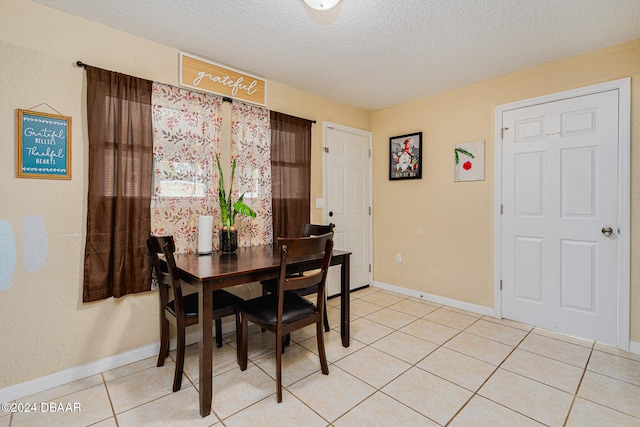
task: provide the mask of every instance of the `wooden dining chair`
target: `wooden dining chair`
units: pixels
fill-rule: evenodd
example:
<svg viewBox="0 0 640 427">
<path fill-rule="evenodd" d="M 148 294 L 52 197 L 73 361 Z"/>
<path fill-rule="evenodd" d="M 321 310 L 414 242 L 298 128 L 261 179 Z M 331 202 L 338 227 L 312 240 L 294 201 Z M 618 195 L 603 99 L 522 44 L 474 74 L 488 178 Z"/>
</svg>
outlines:
<svg viewBox="0 0 640 427">
<path fill-rule="evenodd" d="M 162 367 L 169 352 L 170 319 L 175 323 L 177 332 L 177 343 L 176 366 L 173 385 L 173 392 L 180 390 L 184 364 L 186 327 L 198 324 L 199 320 L 198 305 L 198 293 L 184 295 L 181 282 L 174 258 L 175 246 L 173 236 L 150 236 L 147 241 L 147 245 L 151 259 L 152 267 L 158 282 L 160 301 L 160 322 L 161 340 L 157 366 Z M 236 340 L 239 336 L 239 319 L 237 313 L 237 307 L 244 299 L 223 290 L 215 290 L 213 297 L 214 302 L 213 317 L 215 321 L 215 338 L 217 347 L 222 347 L 222 318 L 227 316 L 236 315 Z M 159 255 L 164 255 L 165 263 L 160 262 Z"/>
<path fill-rule="evenodd" d="M 323 323 L 325 299 L 326 280 L 333 247 L 333 232 L 318 236 L 295 238 L 279 238 L 277 242 L 280 255 L 280 268 L 278 286 L 276 292 L 245 301 L 238 306 L 241 333 L 238 348 L 238 360 L 242 371 L 247 369 L 248 338 L 248 321 L 275 333 L 277 400 L 279 404 L 282 400 L 282 356 L 285 336 L 294 331 L 315 323 L 318 351 L 322 373 L 329 375 L 324 343 Z M 309 269 L 306 274 L 298 275 L 289 274 L 293 264 L 309 258 L 322 258 L 321 268 Z M 317 287 L 317 294 L 315 303 L 293 292 L 311 286 Z"/>
<path fill-rule="evenodd" d="M 327 225 L 305 223 L 302 228 L 301 233 L 301 237 L 317 236 L 332 232 L 334 232 L 335 224 L 331 223 Z M 278 279 L 270 279 L 268 280 L 261 281 L 263 295 L 270 293 L 274 293 L 277 291 Z M 317 286 L 311 286 L 311 287 L 295 291 L 298 295 L 303 296 L 313 294 L 317 292 Z M 330 332 L 330 328 L 325 303 L 324 320 L 324 327 L 326 332 Z"/>
</svg>

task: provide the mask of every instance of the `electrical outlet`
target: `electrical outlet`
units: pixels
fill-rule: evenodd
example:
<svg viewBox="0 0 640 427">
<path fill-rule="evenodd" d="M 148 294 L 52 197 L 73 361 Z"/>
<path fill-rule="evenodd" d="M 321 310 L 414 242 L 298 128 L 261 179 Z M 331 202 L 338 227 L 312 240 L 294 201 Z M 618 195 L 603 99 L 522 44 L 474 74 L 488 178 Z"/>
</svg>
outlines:
<svg viewBox="0 0 640 427">
<path fill-rule="evenodd" d="M 402 255 L 401 253 L 397 253 L 396 256 L 396 263 L 402 263 Z"/>
</svg>

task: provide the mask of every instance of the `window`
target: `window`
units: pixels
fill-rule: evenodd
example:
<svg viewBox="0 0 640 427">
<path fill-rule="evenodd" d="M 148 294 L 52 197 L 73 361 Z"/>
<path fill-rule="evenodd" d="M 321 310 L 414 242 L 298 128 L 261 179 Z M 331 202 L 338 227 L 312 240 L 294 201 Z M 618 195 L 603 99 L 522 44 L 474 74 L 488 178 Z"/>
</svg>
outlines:
<svg viewBox="0 0 640 427">
<path fill-rule="evenodd" d="M 154 235 L 173 235 L 177 253 L 194 253 L 197 248 L 197 225 L 199 215 L 209 215 L 219 218 L 219 206 L 217 200 L 217 168 L 215 164 L 215 155 L 220 144 L 221 98 L 216 96 L 158 83 L 154 83 L 152 96 L 154 145 L 153 150 L 153 198 L 151 204 L 151 230 Z"/>
</svg>

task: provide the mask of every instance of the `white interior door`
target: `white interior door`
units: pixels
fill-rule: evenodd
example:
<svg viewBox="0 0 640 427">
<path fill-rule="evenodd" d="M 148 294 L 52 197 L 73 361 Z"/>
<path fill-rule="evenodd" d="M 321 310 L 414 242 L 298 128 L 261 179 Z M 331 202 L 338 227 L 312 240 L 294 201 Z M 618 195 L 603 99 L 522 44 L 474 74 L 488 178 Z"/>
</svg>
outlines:
<svg viewBox="0 0 640 427">
<path fill-rule="evenodd" d="M 324 123 L 325 148 L 324 161 L 324 181 L 325 223 L 331 222 L 335 224 L 334 237 L 334 248 L 351 251 L 350 287 L 353 289 L 368 285 L 371 277 L 371 233 L 370 208 L 371 204 L 370 163 L 371 133 L 364 131 L 330 123 Z M 332 268 L 328 278 L 328 296 L 340 294 L 340 277 L 338 268 Z"/>
<path fill-rule="evenodd" d="M 559 332 L 616 346 L 617 339 L 619 196 L 619 131 L 618 90 L 610 90 L 503 112 L 502 171 L 502 287 L 502 317 Z"/>
</svg>

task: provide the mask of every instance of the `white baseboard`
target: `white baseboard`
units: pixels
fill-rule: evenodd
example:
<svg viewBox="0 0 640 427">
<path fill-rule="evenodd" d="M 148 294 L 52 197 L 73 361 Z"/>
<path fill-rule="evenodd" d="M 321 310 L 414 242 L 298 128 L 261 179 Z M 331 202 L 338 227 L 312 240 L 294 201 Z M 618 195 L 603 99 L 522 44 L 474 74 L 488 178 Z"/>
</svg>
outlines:
<svg viewBox="0 0 640 427">
<path fill-rule="evenodd" d="M 56 387 L 70 383 L 94 375 L 132 363 L 151 357 L 158 357 L 160 343 L 158 342 L 151 344 L 126 352 L 98 360 L 97 361 L 74 367 L 52 374 L 0 389 L 0 403 L 10 402 L 14 400 L 19 399 Z M 199 342 L 199 334 L 197 332 L 186 335 L 185 340 L 185 345 L 189 345 Z M 170 350 L 176 349 L 176 341 L 174 339 L 170 341 Z"/>
<path fill-rule="evenodd" d="M 373 287 L 387 290 L 404 295 L 421 299 L 427 301 L 452 307 L 487 316 L 496 317 L 493 308 L 477 305 L 445 297 L 430 294 L 377 281 L 374 281 Z"/>
<path fill-rule="evenodd" d="M 486 307 L 457 300 L 439 296 L 426 293 L 389 284 L 382 282 L 374 281 L 373 287 L 384 289 L 397 293 L 421 299 L 427 301 L 445 305 L 475 313 L 493 317 L 496 317 L 493 308 Z M 640 342 L 630 341 L 629 353 L 640 354 Z"/>
</svg>

